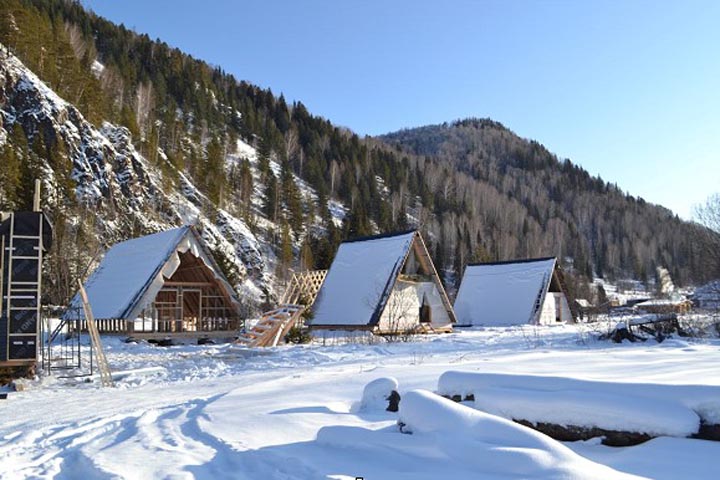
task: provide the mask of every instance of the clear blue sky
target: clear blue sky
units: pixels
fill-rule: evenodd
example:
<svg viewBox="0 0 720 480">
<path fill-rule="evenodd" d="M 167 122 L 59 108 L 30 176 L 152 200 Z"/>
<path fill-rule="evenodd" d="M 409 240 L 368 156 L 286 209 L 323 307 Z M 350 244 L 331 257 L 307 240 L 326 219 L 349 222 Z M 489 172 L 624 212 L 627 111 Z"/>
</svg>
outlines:
<svg viewBox="0 0 720 480">
<path fill-rule="evenodd" d="M 168 43 L 242 78 L 304 103 L 310 111 L 362 134 L 375 134 L 473 116 L 497 119 L 523 137 L 536 139 L 560 157 L 570 159 L 634 195 L 665 206 L 689 219 L 693 205 L 720 189 L 720 1 L 546 0 L 435 0 L 234 1 L 228 0 L 84 0 L 97 14 Z"/>
</svg>

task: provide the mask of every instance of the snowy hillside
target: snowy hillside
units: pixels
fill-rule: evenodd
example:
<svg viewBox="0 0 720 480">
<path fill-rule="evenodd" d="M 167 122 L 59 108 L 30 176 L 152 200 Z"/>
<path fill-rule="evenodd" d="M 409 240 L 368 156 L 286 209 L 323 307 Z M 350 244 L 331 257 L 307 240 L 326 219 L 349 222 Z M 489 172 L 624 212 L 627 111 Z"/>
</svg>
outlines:
<svg viewBox="0 0 720 480">
<path fill-rule="evenodd" d="M 216 209 L 185 173 L 176 170 L 160 150 L 158 154 L 159 161 L 164 163 L 164 170 L 152 164 L 135 149 L 129 130 L 106 122 L 98 129 L 89 123 L 74 106 L 61 98 L 4 48 L 0 49 L 0 148 L 7 143 L 13 129 L 20 126 L 29 139 L 42 136 L 46 142 L 62 140 L 72 164 L 71 177 L 78 203 L 86 206 L 87 218 L 78 218 L 73 221 L 90 223 L 105 247 L 140 233 L 149 233 L 188 223 L 197 224 L 214 255 L 220 257 L 237 289 L 251 306 L 264 300 L 264 290 L 272 295 L 276 290 L 274 248 L 265 238 L 280 227 L 263 218 L 260 213 L 261 191 L 256 191 L 252 199 L 253 209 L 258 218 L 256 235 L 244 221 L 223 209 Z M 48 207 L 62 209 L 59 175 L 45 158 L 40 170 Z M 257 176 L 257 153 L 253 147 L 240 140 L 236 151 L 227 152 L 227 168 L 242 157 L 251 160 L 253 175 Z M 317 196 L 307 184 L 295 178 L 303 195 L 314 200 Z M 344 208 L 338 205 L 332 210 L 337 223 L 344 217 Z M 169 168 L 177 180 L 167 178 Z M 279 165 L 273 161 L 272 168 L 279 171 Z"/>
<path fill-rule="evenodd" d="M 261 352 L 234 351 L 225 345 L 162 348 L 107 339 L 110 366 L 118 373 L 117 389 L 100 389 L 96 385 L 53 378 L 29 384 L 27 391 L 11 393 L 0 408 L 10 413 L 0 425 L 0 478 L 216 478 L 284 480 L 333 479 L 365 479 L 512 478 L 594 478 L 713 479 L 717 476 L 715 460 L 720 453 L 720 443 L 669 436 L 656 438 L 637 446 L 616 448 L 601 445 L 599 439 L 565 444 L 481 410 L 479 405 L 458 405 L 429 393 L 438 389 L 441 376 L 448 371 L 495 374 L 494 391 L 503 385 L 505 396 L 551 394 L 563 382 L 570 386 L 563 400 L 568 405 L 588 399 L 577 386 L 592 381 L 611 382 L 612 389 L 597 392 L 609 397 L 625 385 L 646 399 L 636 421 L 663 424 L 664 403 L 655 409 L 654 391 L 672 393 L 677 398 L 692 398 L 694 393 L 720 388 L 718 341 L 692 343 L 676 340 L 638 344 L 579 343 L 578 331 L 571 327 L 519 327 L 461 331 L 450 335 L 424 337 L 412 343 L 278 347 Z M 398 414 L 370 404 L 361 409 L 359 404 L 365 384 L 382 377 L 395 377 L 401 397 Z M 536 376 L 527 386 L 510 385 L 517 373 Z M 568 378 L 543 381 L 548 376 Z M 131 371 L 151 366 L 152 370 Z"/>
</svg>

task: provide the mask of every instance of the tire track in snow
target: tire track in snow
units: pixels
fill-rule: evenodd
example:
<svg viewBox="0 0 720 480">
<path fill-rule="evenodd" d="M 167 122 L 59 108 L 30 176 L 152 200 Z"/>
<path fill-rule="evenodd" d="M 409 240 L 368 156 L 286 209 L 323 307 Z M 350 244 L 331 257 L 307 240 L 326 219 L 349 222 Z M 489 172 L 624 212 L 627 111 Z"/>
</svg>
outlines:
<svg viewBox="0 0 720 480">
<path fill-rule="evenodd" d="M 202 426 L 213 422 L 204 409 L 227 393 L 222 393 L 206 398 L 197 398 L 166 407 L 141 410 L 44 427 L 30 432 L 9 434 L 0 440 L 0 478 L 15 479 L 35 478 L 72 479 L 129 478 L 163 478 L 182 479 L 186 478 L 249 479 L 298 479 L 315 478 L 320 474 L 309 468 L 296 458 L 284 458 L 271 452 L 245 449 L 241 443 L 231 445 L 207 432 Z M 139 450 L 147 453 L 140 458 L 136 455 Z"/>
<path fill-rule="evenodd" d="M 53 478 L 60 479 L 121 477 L 119 478 L 180 478 L 193 476 L 183 470 L 186 465 L 201 465 L 214 457 L 216 453 L 214 448 L 183 434 L 183 423 L 195 421 L 188 417 L 188 413 L 199 410 L 212 401 L 224 395 L 220 394 L 207 400 L 192 400 L 185 403 L 163 408 L 140 411 L 51 426 L 21 434 L 6 435 L 0 442 L 0 478 Z M 138 447 L 150 455 L 146 458 L 133 458 L 127 451 L 138 452 Z"/>
<path fill-rule="evenodd" d="M 263 450 L 245 449 L 239 445 L 235 447 L 220 439 L 205 430 L 202 424 L 208 424 L 213 421 L 204 410 L 206 406 L 219 399 L 225 395 L 218 395 L 206 401 L 200 402 L 193 408 L 187 411 L 187 421 L 182 424 L 182 431 L 185 436 L 202 442 L 215 450 L 215 455 L 211 460 L 201 465 L 185 467 L 187 471 L 191 472 L 195 478 L 203 478 L 243 480 L 253 480 L 261 478 L 265 480 L 303 480 L 315 478 L 324 478 L 325 475 L 305 465 L 300 459 L 272 453 Z"/>
</svg>

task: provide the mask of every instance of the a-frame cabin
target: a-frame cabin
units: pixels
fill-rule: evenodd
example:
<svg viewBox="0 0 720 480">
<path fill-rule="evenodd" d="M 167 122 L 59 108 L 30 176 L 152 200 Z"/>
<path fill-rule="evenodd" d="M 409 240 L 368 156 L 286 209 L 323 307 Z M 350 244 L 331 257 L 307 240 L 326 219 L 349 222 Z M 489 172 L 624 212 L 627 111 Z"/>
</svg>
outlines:
<svg viewBox="0 0 720 480">
<path fill-rule="evenodd" d="M 543 258 L 517 260 L 498 262 L 470 264 L 465 270 L 454 306 L 457 313 L 459 326 L 485 325 L 496 326 L 529 324 L 544 325 L 560 323 L 575 323 L 576 315 L 566 293 L 563 276 L 555 257 Z"/>
<path fill-rule="evenodd" d="M 312 330 L 364 330 L 379 334 L 388 334 L 412 332 L 435 332 L 450 331 L 455 321 L 455 314 L 420 233 L 414 230 L 406 232 L 353 239 L 341 243 L 314 305 L 312 319 L 309 323 Z"/>
<path fill-rule="evenodd" d="M 115 244 L 106 254 L 101 263 L 84 285 L 100 332 L 122 334 L 138 338 L 194 337 L 234 337 L 241 327 L 240 304 L 234 290 L 207 249 L 199 232 L 193 226 L 185 226 Z M 83 315 L 79 295 L 72 300 L 68 315 Z"/>
</svg>

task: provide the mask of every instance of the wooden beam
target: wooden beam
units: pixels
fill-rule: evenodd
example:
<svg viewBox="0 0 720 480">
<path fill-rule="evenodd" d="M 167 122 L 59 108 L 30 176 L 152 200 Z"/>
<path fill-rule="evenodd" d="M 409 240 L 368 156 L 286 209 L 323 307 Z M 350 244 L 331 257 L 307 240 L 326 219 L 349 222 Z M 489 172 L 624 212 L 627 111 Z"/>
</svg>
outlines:
<svg viewBox="0 0 720 480">
<path fill-rule="evenodd" d="M 41 183 L 40 179 L 35 179 L 35 186 L 33 200 L 33 212 L 41 212 Z M 42 219 L 41 222 L 42 225 Z"/>
<path fill-rule="evenodd" d="M 165 281 L 163 285 L 165 287 L 189 287 L 194 288 L 213 287 L 216 285 L 210 282 L 195 282 L 173 281 Z"/>
<path fill-rule="evenodd" d="M 444 305 L 452 323 L 456 323 L 457 321 L 454 310 L 440 279 L 439 275 L 433 263 L 423 239 L 421 235 L 418 232 L 417 239 L 422 253 L 421 257 L 427 257 L 429 272 L 430 270 L 430 275 L 433 279 L 439 292 Z"/>
</svg>

